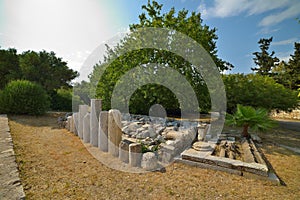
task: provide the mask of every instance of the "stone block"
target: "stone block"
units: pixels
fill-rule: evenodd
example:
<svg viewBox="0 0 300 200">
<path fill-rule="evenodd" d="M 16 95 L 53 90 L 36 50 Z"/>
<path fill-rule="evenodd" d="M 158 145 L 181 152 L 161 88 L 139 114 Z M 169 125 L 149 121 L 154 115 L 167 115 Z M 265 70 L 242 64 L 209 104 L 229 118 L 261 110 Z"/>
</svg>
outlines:
<svg viewBox="0 0 300 200">
<path fill-rule="evenodd" d="M 79 123 L 79 113 L 74 113 L 73 116 L 73 131 L 70 132 L 72 132 L 76 135 L 78 135 L 78 127 L 79 129 L 78 125 L 79 127 L 78 121 Z"/>
<path fill-rule="evenodd" d="M 83 119 L 83 140 L 85 143 L 89 143 L 90 141 L 90 115 L 88 112 Z"/>
<path fill-rule="evenodd" d="M 90 123 L 90 144 L 93 146 L 98 147 L 98 143 L 99 125 L 99 116 L 102 109 L 102 104 L 100 99 L 91 99 L 91 106 Z"/>
<path fill-rule="evenodd" d="M 101 151 L 106 152 L 108 151 L 108 111 L 101 111 L 99 117 L 99 129 L 98 142 L 98 146 Z"/>
<path fill-rule="evenodd" d="M 72 118 L 72 116 L 68 116 L 67 119 L 66 129 L 69 131 L 70 131 L 70 126 Z"/>
<path fill-rule="evenodd" d="M 121 115 L 120 111 L 113 109 L 109 111 L 108 116 L 108 152 L 112 155 L 116 157 L 118 157 L 119 151 L 119 144 L 121 141 L 122 137 L 122 133 L 121 128 L 122 128 L 121 119 Z"/>
<path fill-rule="evenodd" d="M 129 145 L 129 162 L 130 166 L 135 167 L 139 167 L 141 163 L 142 153 L 142 145 L 139 143 L 133 143 Z"/>
<path fill-rule="evenodd" d="M 69 131 L 73 133 L 74 133 L 74 114 L 72 114 L 70 122 L 70 130 Z"/>
<path fill-rule="evenodd" d="M 84 117 L 87 113 L 89 108 L 88 105 L 79 105 L 79 110 L 78 125 L 78 134 L 79 138 L 83 139 L 83 119 Z"/>
<path fill-rule="evenodd" d="M 168 163 L 172 162 L 176 152 L 175 151 L 175 147 L 170 145 L 165 144 L 161 144 L 160 147 L 160 149 L 158 153 L 159 155 L 159 160 L 163 163 Z"/>
<path fill-rule="evenodd" d="M 129 146 L 132 142 L 128 140 L 122 140 L 119 145 L 119 158 L 122 162 L 129 163 Z"/>
<path fill-rule="evenodd" d="M 158 169 L 158 160 L 155 154 L 156 153 L 151 152 L 147 152 L 142 155 L 141 166 L 144 169 L 148 171 L 153 171 Z"/>
</svg>

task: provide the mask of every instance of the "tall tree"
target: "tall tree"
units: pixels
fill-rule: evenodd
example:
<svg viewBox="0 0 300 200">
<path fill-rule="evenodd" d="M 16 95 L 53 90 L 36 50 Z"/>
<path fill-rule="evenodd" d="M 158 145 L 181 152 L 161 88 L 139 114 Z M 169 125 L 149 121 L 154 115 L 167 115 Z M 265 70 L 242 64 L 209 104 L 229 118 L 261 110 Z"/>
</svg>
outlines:
<svg viewBox="0 0 300 200">
<path fill-rule="evenodd" d="M 98 76 L 94 73 L 100 71 L 98 69 L 109 63 L 109 66 L 101 76 L 97 89 L 97 96 L 103 99 L 103 106 L 106 110 L 110 108 L 110 99 L 115 85 L 119 78 L 129 70 L 137 66 L 144 66 L 150 63 L 157 63 L 164 67 L 171 67 L 186 77 L 196 93 L 202 111 L 210 109 L 210 100 L 207 88 L 200 73 L 196 71 L 194 66 L 183 58 L 169 51 L 151 48 L 144 49 L 140 49 L 122 54 L 128 45 L 137 44 L 148 41 L 140 41 L 136 38 L 129 35 L 118 44 L 116 48 L 112 49 L 107 47 L 107 56 L 101 64 L 95 66 L 94 72 L 90 77 L 91 82 Z M 160 28 L 166 28 L 183 33 L 202 45 L 212 58 L 216 64 L 220 71 L 231 69 L 233 65 L 218 58 L 216 44 L 217 37 L 215 28 L 211 29 L 206 25 L 203 25 L 200 13 L 193 12 L 189 15 L 188 11 L 184 9 L 176 13 L 174 8 L 171 8 L 170 11 L 163 14 L 161 12 L 163 6 L 155 1 L 147 1 L 149 2 L 141 7 L 145 12 L 139 15 L 139 23 L 130 25 L 130 30 L 135 34 L 139 28 L 155 27 Z M 162 100 L 167 105 L 179 105 L 175 102 L 170 101 L 173 97 L 166 89 L 160 85 L 149 84 L 139 90 L 132 96 L 131 105 L 145 107 L 145 104 L 139 99 L 150 100 L 149 106 L 155 103 L 162 103 Z M 169 48 L 172 49 L 181 48 L 176 42 L 181 41 L 174 37 L 174 32 L 170 31 Z M 145 73 L 149 72 L 146 66 Z M 160 38 L 163 40 L 169 39 L 167 38 Z M 187 46 L 190 44 L 180 44 Z M 191 52 L 186 52 L 187 56 Z M 152 94 L 155 90 L 155 95 Z M 158 43 L 161 41 L 155 41 Z"/>
<path fill-rule="evenodd" d="M 250 68 L 255 72 L 256 72 L 261 75 L 271 75 L 271 71 L 275 66 L 278 61 L 279 63 L 279 59 L 273 55 L 276 53 L 273 50 L 270 54 L 268 51 L 271 43 L 273 39 L 273 37 L 268 38 L 270 39 L 266 39 L 264 38 L 259 40 L 258 44 L 261 51 L 262 52 L 254 52 L 253 54 L 255 57 L 253 59 L 257 67 L 253 68 Z"/>
<path fill-rule="evenodd" d="M 19 59 L 22 78 L 31 81 L 38 83 L 43 86 L 46 91 L 50 94 L 53 91 L 62 87 L 66 88 L 71 87 L 70 82 L 78 76 L 78 72 L 68 68 L 67 63 L 60 58 L 56 57 L 54 52 L 49 53 L 45 51 L 36 52 L 32 51 L 26 51 L 21 54 Z"/>
<path fill-rule="evenodd" d="M 300 89 L 300 43 L 297 43 L 297 41 L 294 45 L 294 53 L 289 60 L 287 70 L 286 72 L 290 78 L 290 89 L 297 90 L 299 87 Z"/>
<path fill-rule="evenodd" d="M 295 43 L 294 48 L 295 48 L 294 53 L 293 55 L 289 55 L 291 56 L 288 62 L 281 61 L 272 71 L 273 77 L 276 81 L 278 83 L 282 84 L 287 88 L 294 90 L 297 90 L 300 86 L 300 43 Z"/>
<path fill-rule="evenodd" d="M 19 60 L 18 56 L 17 51 L 16 49 L 11 48 L 7 50 L 3 49 L 0 49 L 0 89 L 3 89 L 7 83 L 13 80 L 17 80 L 17 79 L 21 78 L 20 70 L 19 65 Z"/>
</svg>

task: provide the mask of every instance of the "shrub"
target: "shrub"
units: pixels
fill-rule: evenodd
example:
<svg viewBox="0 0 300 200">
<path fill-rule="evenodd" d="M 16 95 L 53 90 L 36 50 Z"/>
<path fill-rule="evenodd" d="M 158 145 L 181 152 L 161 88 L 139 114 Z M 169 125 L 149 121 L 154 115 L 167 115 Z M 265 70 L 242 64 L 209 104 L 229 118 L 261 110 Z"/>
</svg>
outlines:
<svg viewBox="0 0 300 200">
<path fill-rule="evenodd" d="M 19 114 L 40 115 L 45 113 L 49 108 L 50 104 L 49 97 L 44 89 L 39 85 L 35 83 L 25 80 L 16 80 L 18 81 L 13 81 L 7 84 L 6 86 L 0 94 L 0 112 L 4 113 Z"/>
<path fill-rule="evenodd" d="M 51 108 L 52 110 L 61 111 L 72 111 L 72 89 L 64 89 L 62 88 L 55 91 L 51 94 Z"/>
<path fill-rule="evenodd" d="M 236 112 L 232 115 L 231 114 L 227 114 L 226 124 L 234 126 L 243 127 L 242 137 L 248 137 L 250 136 L 248 131 L 249 127 L 255 130 L 265 131 L 272 128 L 276 125 L 276 122 L 269 117 L 268 110 L 261 108 L 256 109 L 250 106 L 243 106 L 239 104 L 238 103 Z"/>
</svg>

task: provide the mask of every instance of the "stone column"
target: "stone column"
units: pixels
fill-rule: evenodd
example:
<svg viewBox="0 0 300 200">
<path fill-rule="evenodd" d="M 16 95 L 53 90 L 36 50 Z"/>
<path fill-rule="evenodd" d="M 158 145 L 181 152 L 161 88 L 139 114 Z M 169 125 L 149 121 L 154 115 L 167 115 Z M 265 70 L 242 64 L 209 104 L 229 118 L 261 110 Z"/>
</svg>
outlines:
<svg viewBox="0 0 300 200">
<path fill-rule="evenodd" d="M 122 138 L 122 134 L 121 127 L 122 127 L 121 120 L 121 115 L 120 111 L 113 109 L 109 111 L 108 116 L 108 152 L 112 155 L 116 157 L 118 157 L 119 151 L 119 143 L 120 143 Z"/>
<path fill-rule="evenodd" d="M 88 112 L 83 119 L 83 140 L 85 143 L 89 143 L 90 141 L 90 115 Z"/>
<path fill-rule="evenodd" d="M 74 133 L 74 119 L 73 114 L 72 114 L 70 122 L 70 130 L 69 131 L 73 133 Z"/>
<path fill-rule="evenodd" d="M 108 111 L 101 111 L 99 117 L 99 129 L 98 142 L 98 146 L 101 151 L 106 152 L 108 151 Z"/>
<path fill-rule="evenodd" d="M 78 135 L 78 117 L 79 117 L 78 113 L 73 113 L 73 126 L 70 128 L 72 128 L 71 131 L 72 132 L 76 135 Z"/>
<path fill-rule="evenodd" d="M 70 126 L 72 118 L 72 116 L 68 116 L 67 119 L 67 123 L 66 128 L 69 132 L 70 130 Z"/>
<path fill-rule="evenodd" d="M 99 120 L 99 115 L 102 108 L 101 100 L 99 99 L 91 99 L 91 106 L 90 123 L 90 142 L 92 146 L 98 147 L 98 138 Z"/>
<path fill-rule="evenodd" d="M 128 163 L 129 161 L 129 145 L 133 142 L 131 142 L 128 140 L 122 140 L 119 145 L 119 160 L 121 160 L 123 162 Z"/>
<path fill-rule="evenodd" d="M 139 143 L 133 143 L 129 145 L 129 162 L 130 166 L 135 167 L 139 167 L 141 163 L 142 153 L 142 145 Z"/>
<path fill-rule="evenodd" d="M 89 109 L 88 105 L 79 105 L 79 110 L 78 125 L 78 134 L 79 138 L 83 139 L 83 120 L 84 116 L 87 114 L 88 110 L 88 107 Z"/>
</svg>

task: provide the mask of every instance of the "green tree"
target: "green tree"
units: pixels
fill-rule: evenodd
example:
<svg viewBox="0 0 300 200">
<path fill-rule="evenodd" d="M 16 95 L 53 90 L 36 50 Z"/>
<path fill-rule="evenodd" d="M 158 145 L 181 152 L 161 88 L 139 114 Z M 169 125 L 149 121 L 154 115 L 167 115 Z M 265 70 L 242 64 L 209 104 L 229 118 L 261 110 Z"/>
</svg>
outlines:
<svg viewBox="0 0 300 200">
<path fill-rule="evenodd" d="M 255 57 L 253 59 L 257 67 L 253 68 L 250 68 L 255 72 L 256 72 L 261 75 L 271 75 L 271 71 L 275 66 L 278 61 L 279 63 L 279 59 L 273 55 L 276 53 L 273 51 L 270 53 L 268 52 L 271 41 L 272 43 L 273 37 L 272 37 L 268 39 L 260 39 L 258 43 L 260 48 L 261 52 L 254 52 L 253 54 Z"/>
<path fill-rule="evenodd" d="M 294 53 L 289 60 L 287 69 L 286 73 L 287 73 L 290 79 L 289 78 L 290 84 L 290 89 L 297 90 L 299 87 L 300 89 L 300 43 L 295 43 L 294 47 L 295 49 Z"/>
<path fill-rule="evenodd" d="M 1 49 L 0 50 L 0 89 L 3 89 L 7 83 L 11 81 L 12 80 L 16 80 L 20 78 L 21 78 L 19 64 L 19 60 L 18 56 L 17 51 L 16 49 L 11 48 L 7 50 Z"/>
<path fill-rule="evenodd" d="M 295 43 L 295 49 L 294 53 L 291 57 L 287 63 L 283 61 L 282 61 L 272 70 L 273 76 L 276 81 L 277 82 L 284 85 L 286 87 L 293 90 L 297 90 L 300 86 L 300 43 Z"/>
<path fill-rule="evenodd" d="M 247 138 L 250 137 L 249 132 L 249 128 L 256 130 L 264 131 L 269 129 L 275 126 L 276 123 L 269 117 L 268 110 L 260 108 L 256 109 L 250 106 L 243 106 L 239 104 L 238 103 L 236 112 L 232 115 L 231 114 L 227 114 L 226 124 L 234 126 L 243 127 L 242 136 Z"/>
<path fill-rule="evenodd" d="M 49 53 L 45 51 L 36 52 L 32 51 L 26 51 L 21 54 L 19 58 L 21 73 L 23 79 L 38 83 L 43 86 L 44 89 L 50 94 L 56 89 L 60 89 L 61 87 L 70 88 L 71 86 L 70 84 L 72 80 L 78 76 L 78 72 L 68 68 L 67 63 L 60 58 L 56 57 L 54 52 Z"/>
<path fill-rule="evenodd" d="M 143 49 L 127 52 L 126 49 L 128 45 L 138 45 L 142 42 L 148 41 L 140 41 L 134 36 L 129 36 L 122 40 L 114 49 L 107 47 L 107 55 L 104 59 L 104 62 L 96 66 L 93 73 L 90 77 L 90 81 L 92 85 L 97 76 L 95 72 L 101 71 L 98 68 L 109 65 L 101 75 L 97 88 L 97 97 L 103 99 L 103 109 L 109 109 L 112 92 L 119 78 L 129 70 L 137 66 L 144 66 L 150 63 L 157 63 L 164 67 L 171 67 L 186 77 L 196 94 L 199 102 L 201 111 L 208 111 L 210 108 L 210 100 L 207 87 L 200 73 L 196 71 L 194 66 L 183 58 L 169 51 L 151 48 Z M 210 55 L 216 64 L 220 71 L 231 69 L 233 66 L 229 63 L 224 61 L 217 57 L 217 52 L 216 43 L 217 37 L 215 28 L 211 29 L 206 25 L 203 25 L 200 13 L 193 12 L 189 15 L 188 11 L 183 9 L 176 14 L 174 7 L 168 12 L 161 15 L 162 5 L 154 1 L 149 2 L 141 8 L 146 12 L 139 15 L 139 23 L 130 25 L 131 32 L 136 33 L 139 28 L 155 27 L 160 28 L 166 28 L 183 33 L 193 39 L 204 47 L 204 48 Z M 179 105 L 169 100 L 175 96 L 170 93 L 165 91 L 167 89 L 159 85 L 148 84 L 139 89 L 131 99 L 130 105 L 136 107 L 132 110 L 141 110 L 137 107 L 146 107 L 140 99 L 152 99 L 151 103 L 162 103 L 166 105 L 172 105 L 172 107 L 167 106 L 167 109 L 174 109 L 174 105 L 177 105 L 177 110 Z M 182 45 L 188 46 L 191 44 L 178 44 L 179 38 L 175 38 L 174 33 L 170 32 L 170 38 L 163 38 L 157 39 L 156 43 L 159 44 L 161 40 L 169 39 L 169 48 L 174 50 Z M 149 70 L 145 67 L 145 73 Z M 189 55 L 190 51 L 185 54 Z M 142 111 L 147 113 L 147 110 Z M 155 96 L 153 92 L 155 90 Z M 125 54 L 121 52 L 126 52 Z"/>
<path fill-rule="evenodd" d="M 237 104 L 241 104 L 247 106 L 251 106 L 255 108 L 264 108 L 270 111 L 274 109 L 277 110 L 289 111 L 297 107 L 298 103 L 297 92 L 284 87 L 283 85 L 276 83 L 274 79 L 270 77 L 257 74 L 246 74 L 248 75 L 240 74 L 231 74 L 227 75 L 223 75 L 223 80 L 225 85 L 227 98 L 227 110 L 230 114 L 234 112 Z"/>
</svg>

